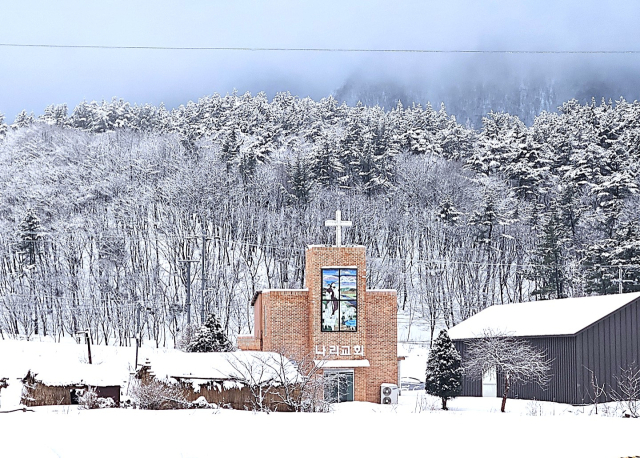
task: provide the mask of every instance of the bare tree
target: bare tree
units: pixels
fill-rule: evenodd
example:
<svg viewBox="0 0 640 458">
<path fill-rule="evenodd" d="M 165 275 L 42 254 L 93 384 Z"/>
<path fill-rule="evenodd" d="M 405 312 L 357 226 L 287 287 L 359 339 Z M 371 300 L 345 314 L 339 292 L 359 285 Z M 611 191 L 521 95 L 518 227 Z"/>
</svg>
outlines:
<svg viewBox="0 0 640 458">
<path fill-rule="evenodd" d="M 618 386 L 618 390 L 613 393 L 613 397 L 619 405 L 622 405 L 625 414 L 634 418 L 640 417 L 640 369 L 636 364 L 632 364 L 626 369 L 621 369 L 620 375 L 617 378 Z"/>
<path fill-rule="evenodd" d="M 293 355 L 288 351 L 256 353 L 249 356 L 235 353 L 230 353 L 227 358 L 234 371 L 231 377 L 250 389 L 252 410 L 263 411 L 277 410 L 282 407 L 286 410 L 298 412 L 328 412 L 331 408 L 331 404 L 324 396 L 324 389 L 329 385 L 338 383 L 337 379 L 325 379 L 323 372 L 323 363 L 317 364 L 312 354 L 308 354 L 301 357 Z"/>
<path fill-rule="evenodd" d="M 594 372 L 592 370 L 585 367 L 585 368 L 590 374 L 590 378 L 591 392 L 589 394 L 593 403 L 595 407 L 595 414 L 598 415 L 598 407 L 599 401 L 601 396 L 605 395 L 606 391 L 605 390 L 605 383 L 599 384 L 598 379 Z"/>
<path fill-rule="evenodd" d="M 271 393 L 275 391 L 278 387 L 275 375 L 268 361 L 273 358 L 272 354 L 266 352 L 263 354 L 242 354 L 232 353 L 228 354 L 226 358 L 233 370 L 231 379 L 249 388 L 251 398 L 250 399 L 251 407 L 253 411 L 268 412 L 272 410 L 269 404 L 269 400 Z"/>
<path fill-rule="evenodd" d="M 273 354 L 263 362 L 272 370 L 280 388 L 275 394 L 288 409 L 297 412 L 328 412 L 331 408 L 331 402 L 324 397 L 325 390 L 330 385 L 338 384 L 340 380 L 328 378 L 324 375 L 323 361 L 313 360 L 318 357 L 311 353 L 301 356 L 293 355 L 285 350 Z M 296 368 L 297 374 L 292 378 L 292 366 Z"/>
<path fill-rule="evenodd" d="M 541 386 L 547 385 L 550 362 L 545 352 L 536 349 L 525 341 L 490 329 L 485 329 L 482 336 L 467 343 L 467 350 L 463 364 L 466 375 L 474 379 L 480 379 L 489 371 L 496 370 L 504 379 L 504 389 L 502 397 L 501 412 L 504 412 L 510 388 L 515 382 L 534 382 Z"/>
</svg>

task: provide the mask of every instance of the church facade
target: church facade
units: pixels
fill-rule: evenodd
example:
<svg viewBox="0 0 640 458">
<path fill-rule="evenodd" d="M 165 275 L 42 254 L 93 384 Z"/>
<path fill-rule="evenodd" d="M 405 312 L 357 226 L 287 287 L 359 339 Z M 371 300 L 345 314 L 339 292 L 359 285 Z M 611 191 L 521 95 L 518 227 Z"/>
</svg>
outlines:
<svg viewBox="0 0 640 458">
<path fill-rule="evenodd" d="M 255 326 L 253 336 L 238 336 L 238 347 L 243 350 L 272 351 L 285 351 L 300 358 L 311 356 L 324 372 L 325 376 L 339 375 L 341 382 L 335 393 L 325 395 L 336 401 L 358 401 L 381 402 L 381 384 L 398 382 L 397 333 L 397 303 L 395 290 L 366 290 L 366 265 L 365 246 L 340 246 L 340 234 L 338 229 L 336 246 L 309 246 L 305 253 L 305 288 L 300 290 L 264 290 L 256 294 L 253 300 Z"/>
</svg>

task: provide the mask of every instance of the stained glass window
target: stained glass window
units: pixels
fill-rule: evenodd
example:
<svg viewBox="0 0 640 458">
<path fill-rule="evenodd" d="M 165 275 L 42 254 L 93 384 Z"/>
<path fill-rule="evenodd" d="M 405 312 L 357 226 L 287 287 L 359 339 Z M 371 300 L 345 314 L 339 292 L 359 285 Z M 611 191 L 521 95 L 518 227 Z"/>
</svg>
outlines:
<svg viewBox="0 0 640 458">
<path fill-rule="evenodd" d="M 355 332 L 357 328 L 357 269 L 328 268 L 322 270 L 322 290 L 321 321 L 322 331 L 333 332 L 339 331 L 346 332 Z"/>
</svg>

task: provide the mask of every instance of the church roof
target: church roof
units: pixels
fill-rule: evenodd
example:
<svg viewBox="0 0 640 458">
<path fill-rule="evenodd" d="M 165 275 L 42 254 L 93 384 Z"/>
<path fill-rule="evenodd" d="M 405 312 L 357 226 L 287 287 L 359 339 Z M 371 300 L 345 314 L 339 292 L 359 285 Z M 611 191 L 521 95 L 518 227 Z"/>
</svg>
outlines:
<svg viewBox="0 0 640 458">
<path fill-rule="evenodd" d="M 640 293 L 623 294 L 562 299 L 513 304 L 497 305 L 489 307 L 455 326 L 448 331 L 450 337 L 455 340 L 476 338 L 482 336 L 484 330 L 489 330 L 513 336 L 548 336 L 573 335 L 628 304 L 639 297 Z"/>
</svg>

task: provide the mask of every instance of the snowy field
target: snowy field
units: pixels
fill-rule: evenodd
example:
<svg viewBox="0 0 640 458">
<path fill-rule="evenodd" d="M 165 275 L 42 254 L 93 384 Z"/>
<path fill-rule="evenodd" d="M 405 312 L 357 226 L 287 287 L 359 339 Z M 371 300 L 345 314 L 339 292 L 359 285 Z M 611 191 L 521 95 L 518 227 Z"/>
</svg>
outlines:
<svg viewBox="0 0 640 458">
<path fill-rule="evenodd" d="M 422 391 L 403 391 L 397 407 L 360 402 L 339 404 L 329 413 L 256 413 L 245 411 L 219 410 L 146 411 L 129 409 L 79 410 L 77 406 L 35 407 L 32 412 L 0 413 L 0 458 L 151 457 L 276 457 L 322 456 L 328 452 L 339 456 L 448 457 L 618 457 L 640 455 L 640 419 L 622 419 L 619 412 L 595 415 L 592 407 L 574 407 L 569 405 L 508 399 L 506 413 L 500 414 L 500 398 L 460 398 L 449 401 L 450 411 L 439 411 L 439 399 L 426 396 Z M 134 356 L 133 348 L 95 346 L 92 350 L 95 371 L 86 372 L 86 346 L 69 342 L 65 344 L 0 341 L 0 378 L 9 377 L 9 387 L 0 391 L 0 412 L 18 407 L 21 387 L 16 378 L 31 368 L 53 383 L 77 372 L 98 381 L 126 381 Z M 402 376 L 423 379 L 427 353 L 425 348 L 400 346 L 408 358 L 403 363 Z M 141 349 L 140 359 L 150 358 L 161 369 L 161 362 L 172 362 L 178 351 L 146 347 Z"/>
<path fill-rule="evenodd" d="M 451 411 L 430 410 L 437 405 L 437 400 L 425 397 L 421 392 L 404 392 L 397 407 L 357 402 L 337 405 L 334 412 L 325 414 L 259 413 L 225 410 L 151 411 L 113 409 L 84 411 L 68 406 L 34 408 L 35 412 L 0 413 L 0 441 L 2 457 L 67 458 L 106 457 L 257 457 L 279 457 L 322 456 L 328 452 L 339 456 L 448 457 L 619 457 L 640 454 L 640 420 L 589 415 L 591 408 L 577 408 L 559 404 L 509 400 L 506 414 L 499 413 L 499 399 L 462 398 L 450 401 Z"/>
</svg>

